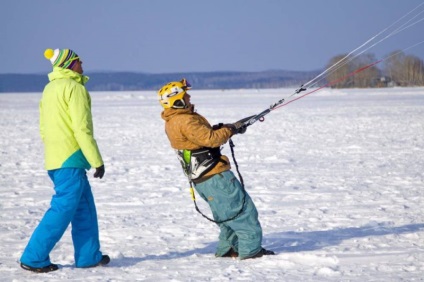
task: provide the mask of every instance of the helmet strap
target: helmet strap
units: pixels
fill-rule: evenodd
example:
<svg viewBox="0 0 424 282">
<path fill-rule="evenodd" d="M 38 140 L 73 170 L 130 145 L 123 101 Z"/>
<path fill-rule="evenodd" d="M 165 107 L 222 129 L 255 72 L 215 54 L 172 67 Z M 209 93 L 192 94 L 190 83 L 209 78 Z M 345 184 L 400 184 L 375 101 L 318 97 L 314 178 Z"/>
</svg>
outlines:
<svg viewBox="0 0 424 282">
<path fill-rule="evenodd" d="M 180 100 L 176 100 L 173 105 L 172 108 L 179 109 L 183 109 L 187 107 L 187 106 L 183 99 L 178 99 Z"/>
</svg>

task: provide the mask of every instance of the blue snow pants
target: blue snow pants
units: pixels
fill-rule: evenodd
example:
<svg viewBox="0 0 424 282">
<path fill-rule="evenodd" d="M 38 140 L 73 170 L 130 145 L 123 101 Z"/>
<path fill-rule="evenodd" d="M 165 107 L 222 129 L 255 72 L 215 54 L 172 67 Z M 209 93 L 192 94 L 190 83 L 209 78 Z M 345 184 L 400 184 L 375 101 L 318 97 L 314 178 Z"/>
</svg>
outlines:
<svg viewBox="0 0 424 282">
<path fill-rule="evenodd" d="M 241 214 L 232 220 L 219 224 L 220 231 L 218 247 L 215 256 L 220 257 L 227 253 L 231 248 L 238 253 L 240 259 L 246 258 L 255 255 L 261 250 L 262 234 L 262 229 L 258 219 L 258 212 L 253 202 L 247 192 L 243 191 L 241 184 L 232 171 L 226 171 L 215 175 L 209 179 L 195 185 L 196 192 L 209 204 L 215 221 L 221 221 L 232 217 L 238 213 L 242 207 L 244 192 L 245 194 L 245 203 Z"/>
<path fill-rule="evenodd" d="M 51 264 L 49 254 L 60 239 L 71 222 L 72 228 L 72 238 L 74 247 L 75 267 L 88 267 L 96 264 L 101 260 L 102 256 L 100 249 L 98 226 L 96 209 L 90 185 L 88 181 L 85 169 L 79 168 L 63 168 L 47 172 L 54 184 L 55 195 L 53 195 L 50 208 L 47 211 L 32 235 L 27 246 L 24 251 L 20 261 L 24 264 L 33 267 L 44 267 Z"/>
</svg>

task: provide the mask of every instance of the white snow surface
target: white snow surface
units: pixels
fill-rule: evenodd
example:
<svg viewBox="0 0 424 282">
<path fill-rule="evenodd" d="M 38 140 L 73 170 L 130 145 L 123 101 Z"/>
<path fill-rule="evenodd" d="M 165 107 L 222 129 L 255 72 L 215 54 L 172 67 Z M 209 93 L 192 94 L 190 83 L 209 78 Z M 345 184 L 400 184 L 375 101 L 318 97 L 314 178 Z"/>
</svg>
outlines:
<svg viewBox="0 0 424 282">
<path fill-rule="evenodd" d="M 422 281 L 424 274 L 424 176 L 424 88 L 393 88 L 385 89 L 321 90 L 271 112 L 264 121 L 253 124 L 245 134 L 233 137 L 236 158 L 248 192 L 257 206 L 263 231 L 263 247 L 276 251 L 277 255 L 242 261 L 214 256 L 219 229 L 196 212 L 190 196 L 188 183 L 164 132 L 164 123 L 160 116 L 161 110 L 155 91 L 125 92 L 91 92 L 96 138 L 105 161 L 106 173 L 102 180 L 92 178 L 93 170 L 88 172 L 97 206 L 102 252 L 112 257 L 109 266 L 86 269 L 75 268 L 69 228 L 50 255 L 52 261 L 61 267 L 58 271 L 39 275 L 19 268 L 19 258 L 34 229 L 48 207 L 53 193 L 52 184 L 43 166 L 43 149 L 38 130 L 38 103 L 42 93 L 0 93 L 0 281 L 401 281 Z M 192 89 L 191 96 L 197 110 L 213 124 L 233 122 L 247 116 L 259 113 L 273 103 L 292 94 L 295 89 L 205 91 Z M 198 195 L 199 208 L 210 216 L 208 207 Z M 227 143 L 222 152 L 232 157 Z"/>
</svg>

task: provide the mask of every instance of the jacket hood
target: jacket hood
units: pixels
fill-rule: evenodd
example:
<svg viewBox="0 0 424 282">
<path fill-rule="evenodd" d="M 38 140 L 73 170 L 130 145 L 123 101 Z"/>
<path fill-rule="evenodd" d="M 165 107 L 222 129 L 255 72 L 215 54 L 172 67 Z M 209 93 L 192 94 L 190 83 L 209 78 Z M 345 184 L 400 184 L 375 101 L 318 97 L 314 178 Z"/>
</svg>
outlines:
<svg viewBox="0 0 424 282">
<path fill-rule="evenodd" d="M 54 81 L 52 80 L 67 78 L 72 79 L 79 83 L 83 85 L 89 80 L 89 77 L 78 73 L 74 71 L 69 69 L 65 69 L 58 67 L 54 67 L 52 72 L 48 74 L 49 81 Z"/>
<path fill-rule="evenodd" d="M 173 117 L 177 115 L 184 114 L 190 114 L 194 113 L 194 105 L 192 104 L 190 108 L 184 109 L 178 109 L 170 108 L 164 109 L 164 110 L 161 114 L 162 119 L 166 121 L 168 121 Z"/>
</svg>

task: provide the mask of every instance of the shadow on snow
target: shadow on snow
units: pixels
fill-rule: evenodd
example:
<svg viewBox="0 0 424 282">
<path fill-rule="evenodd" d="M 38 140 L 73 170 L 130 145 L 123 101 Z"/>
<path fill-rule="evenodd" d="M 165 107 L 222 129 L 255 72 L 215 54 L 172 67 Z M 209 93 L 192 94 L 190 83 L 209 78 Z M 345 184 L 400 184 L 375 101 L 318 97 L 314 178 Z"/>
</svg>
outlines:
<svg viewBox="0 0 424 282">
<path fill-rule="evenodd" d="M 424 224 L 410 224 L 396 227 L 389 223 L 382 222 L 380 223 L 371 224 L 360 227 L 339 228 L 330 230 L 321 231 L 299 232 L 283 232 L 267 235 L 264 241 L 264 245 L 270 249 L 279 253 L 282 252 L 291 252 L 312 251 L 339 244 L 345 240 L 356 238 L 379 236 L 392 235 L 397 235 L 407 233 L 413 233 L 422 230 L 424 231 Z"/>
<path fill-rule="evenodd" d="M 423 230 L 424 232 L 424 224 L 412 224 L 396 227 L 389 223 L 382 222 L 358 227 L 340 228 L 322 231 L 298 232 L 280 232 L 264 236 L 263 244 L 265 248 L 272 250 L 277 253 L 312 251 L 340 244 L 342 241 L 355 238 L 381 236 L 396 234 L 412 233 Z M 126 257 L 113 259 L 111 266 L 129 266 L 138 264 L 140 262 L 151 260 L 166 260 L 177 259 L 185 257 L 189 257 L 198 254 L 210 254 L 212 257 L 218 242 L 208 243 L 205 247 L 179 252 L 171 252 L 166 254 L 156 255 L 147 255 L 143 257 Z"/>
</svg>

